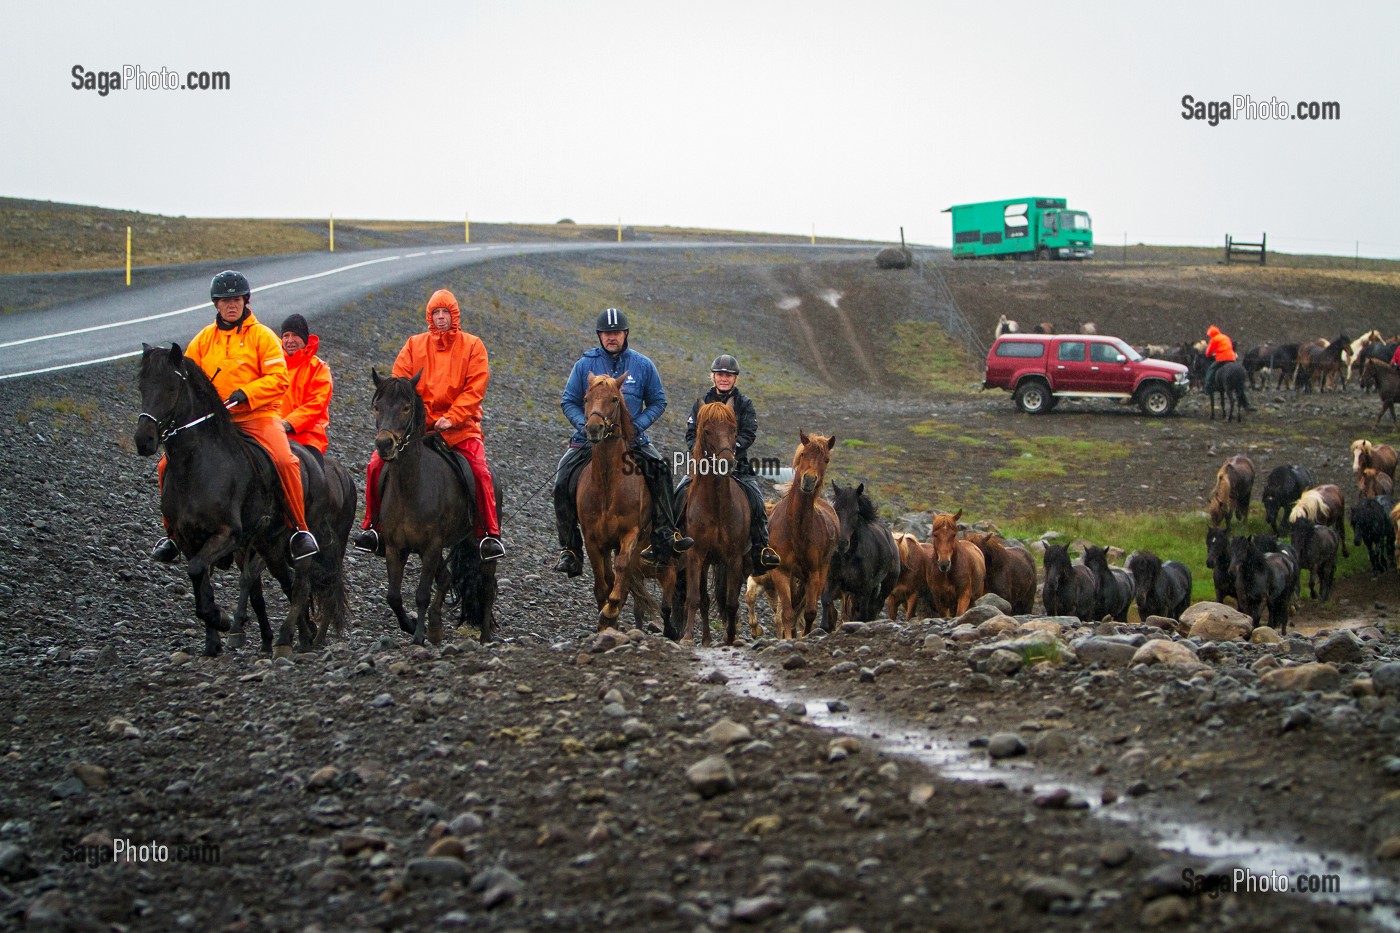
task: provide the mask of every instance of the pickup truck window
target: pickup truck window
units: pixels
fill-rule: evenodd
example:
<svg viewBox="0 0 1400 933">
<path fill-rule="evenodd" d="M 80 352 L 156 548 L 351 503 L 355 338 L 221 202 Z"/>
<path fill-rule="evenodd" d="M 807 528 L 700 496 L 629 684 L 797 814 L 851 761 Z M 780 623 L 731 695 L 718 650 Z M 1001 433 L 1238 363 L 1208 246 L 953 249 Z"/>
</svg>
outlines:
<svg viewBox="0 0 1400 933">
<path fill-rule="evenodd" d="M 995 356 L 1006 358 L 1038 358 L 1044 355 L 1044 344 L 1039 342 L 1015 341 L 1009 341 L 998 344 Z"/>
<path fill-rule="evenodd" d="M 1059 344 L 1058 355 L 1058 360 L 1069 362 L 1081 362 L 1085 360 L 1085 343 L 1081 341 L 1067 341 Z"/>
<path fill-rule="evenodd" d="M 1128 358 L 1112 345 L 1104 343 L 1095 343 L 1090 346 L 1090 358 L 1092 362 L 1111 363 L 1124 363 Z"/>
</svg>

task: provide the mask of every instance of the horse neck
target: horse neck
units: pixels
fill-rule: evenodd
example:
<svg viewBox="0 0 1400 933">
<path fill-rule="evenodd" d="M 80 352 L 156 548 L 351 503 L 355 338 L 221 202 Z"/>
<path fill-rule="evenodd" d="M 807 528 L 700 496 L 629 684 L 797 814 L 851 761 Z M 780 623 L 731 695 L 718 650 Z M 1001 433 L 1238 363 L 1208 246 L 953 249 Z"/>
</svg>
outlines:
<svg viewBox="0 0 1400 933">
<path fill-rule="evenodd" d="M 388 473 L 387 483 L 403 493 L 410 493 L 417 485 L 417 478 L 421 469 L 424 443 L 420 440 L 415 438 L 403 447 L 392 460 L 385 461 L 385 468 Z"/>
<path fill-rule="evenodd" d="M 622 437 L 613 437 L 594 444 L 590 465 L 598 479 L 601 488 L 610 488 L 623 473 L 623 466 L 627 445 Z"/>
</svg>

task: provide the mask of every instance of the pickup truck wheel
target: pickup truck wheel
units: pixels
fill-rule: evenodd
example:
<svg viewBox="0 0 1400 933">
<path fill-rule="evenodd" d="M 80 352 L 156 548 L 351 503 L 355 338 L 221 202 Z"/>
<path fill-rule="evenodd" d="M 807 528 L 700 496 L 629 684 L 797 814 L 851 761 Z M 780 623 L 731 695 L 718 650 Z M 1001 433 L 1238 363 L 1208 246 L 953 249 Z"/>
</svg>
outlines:
<svg viewBox="0 0 1400 933">
<path fill-rule="evenodd" d="M 1051 406 L 1052 396 L 1047 385 L 1043 382 L 1038 380 L 1030 380 L 1019 386 L 1014 395 L 1014 400 L 1019 409 L 1028 414 L 1038 414 L 1049 410 Z"/>
<path fill-rule="evenodd" d="M 1164 416 L 1173 411 L 1176 405 L 1176 397 L 1163 385 L 1151 385 L 1141 390 L 1139 397 L 1139 405 L 1144 413 L 1150 416 L 1157 417 Z"/>
</svg>

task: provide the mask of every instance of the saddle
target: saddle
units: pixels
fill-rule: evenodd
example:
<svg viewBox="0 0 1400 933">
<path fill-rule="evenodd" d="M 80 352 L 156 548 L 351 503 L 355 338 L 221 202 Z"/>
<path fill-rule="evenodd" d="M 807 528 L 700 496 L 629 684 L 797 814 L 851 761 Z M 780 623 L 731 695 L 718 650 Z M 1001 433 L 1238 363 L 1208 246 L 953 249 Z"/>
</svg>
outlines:
<svg viewBox="0 0 1400 933">
<path fill-rule="evenodd" d="M 475 510 L 477 501 L 475 480 L 469 465 L 461 454 L 449 447 L 441 436 L 435 433 L 425 436 L 424 441 L 426 447 L 441 456 L 448 464 L 457 478 L 467 499 Z"/>
</svg>

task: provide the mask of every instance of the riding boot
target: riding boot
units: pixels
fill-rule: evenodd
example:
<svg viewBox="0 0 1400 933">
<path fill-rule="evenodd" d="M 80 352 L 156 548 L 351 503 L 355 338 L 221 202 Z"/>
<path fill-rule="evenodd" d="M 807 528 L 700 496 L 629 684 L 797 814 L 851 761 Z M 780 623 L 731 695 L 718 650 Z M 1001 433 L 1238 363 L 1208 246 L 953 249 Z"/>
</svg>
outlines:
<svg viewBox="0 0 1400 933">
<path fill-rule="evenodd" d="M 652 498 L 652 545 L 640 555 L 644 560 L 660 565 L 667 563 L 670 558 L 690 548 L 694 542 L 677 530 L 676 508 L 670 463 L 658 456 L 649 456 L 639 450 L 638 454 L 647 486 Z"/>
<path fill-rule="evenodd" d="M 750 506 L 751 576 L 761 576 L 774 567 L 780 566 L 781 562 L 779 555 L 769 545 L 767 513 L 761 494 L 755 482 L 749 481 L 749 476 L 734 477 L 745 493 Z"/>
<path fill-rule="evenodd" d="M 583 548 L 582 536 L 578 526 L 577 510 L 574 496 L 569 489 L 567 481 L 562 484 L 556 484 L 553 493 L 558 538 L 561 550 L 559 559 L 553 569 L 558 572 L 566 573 L 568 577 L 576 577 L 582 574 L 582 563 L 581 556 Z"/>
</svg>

